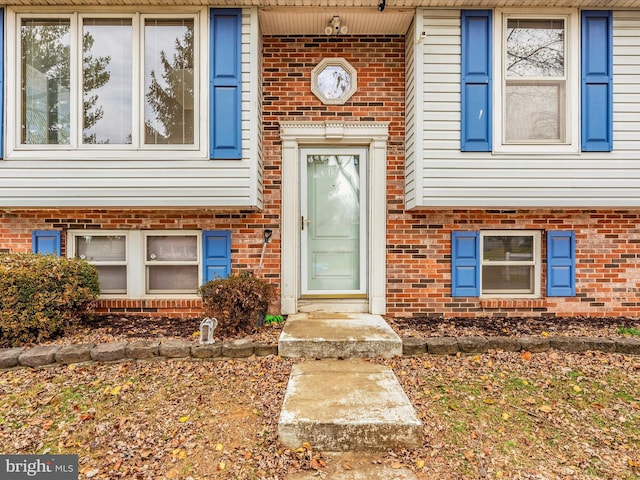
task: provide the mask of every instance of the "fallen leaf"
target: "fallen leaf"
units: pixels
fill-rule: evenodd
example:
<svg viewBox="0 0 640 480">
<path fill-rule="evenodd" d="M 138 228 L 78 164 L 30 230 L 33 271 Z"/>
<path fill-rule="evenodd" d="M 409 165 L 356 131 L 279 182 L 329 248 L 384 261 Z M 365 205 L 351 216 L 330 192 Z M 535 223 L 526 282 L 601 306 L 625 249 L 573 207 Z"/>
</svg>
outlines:
<svg viewBox="0 0 640 480">
<path fill-rule="evenodd" d="M 115 396 L 119 394 L 121 390 L 122 387 L 120 386 L 113 387 L 109 393 L 111 394 L 109 395 Z"/>
<path fill-rule="evenodd" d="M 215 449 L 218 451 L 222 451 L 224 447 L 223 444 L 219 443 L 218 442 L 215 446 Z"/>
<path fill-rule="evenodd" d="M 218 470 L 225 470 L 226 466 L 226 463 L 224 461 L 220 461 L 222 462 L 219 462 L 218 466 Z"/>
<path fill-rule="evenodd" d="M 466 450 L 463 455 L 467 461 L 471 462 L 474 460 L 475 454 L 473 451 L 469 450 Z"/>
<path fill-rule="evenodd" d="M 544 404 L 546 405 L 542 405 L 536 410 L 546 413 L 550 413 L 553 411 L 552 406 Z"/>
<path fill-rule="evenodd" d="M 420 469 L 424 468 L 425 464 L 425 461 L 423 460 L 416 460 L 415 465 L 416 463 L 416 467 Z"/>
<path fill-rule="evenodd" d="M 326 466 L 326 464 L 320 459 L 312 459 L 311 464 L 310 462 L 311 468 L 313 468 L 315 470 L 320 470 Z"/>
<path fill-rule="evenodd" d="M 304 442 L 302 445 L 302 447 L 304 450 L 311 451 L 312 449 L 312 447 L 310 443 L 308 442 Z"/>
<path fill-rule="evenodd" d="M 502 419 L 506 421 L 510 419 L 510 415 L 508 413 L 504 412 L 503 412 L 501 416 Z"/>
<path fill-rule="evenodd" d="M 402 466 L 400 463 L 395 462 L 391 464 L 391 468 L 395 469 L 399 469 L 403 467 Z"/>
<path fill-rule="evenodd" d="M 188 421 L 190 417 L 189 415 L 185 415 L 187 416 L 180 417 L 179 420 L 180 423 L 184 423 Z"/>
<path fill-rule="evenodd" d="M 346 470 L 352 470 L 353 467 L 349 464 L 348 463 L 344 463 L 342 466 L 343 469 Z"/>
<path fill-rule="evenodd" d="M 529 362 L 532 360 L 532 356 L 531 352 L 526 351 L 521 353 L 521 357 L 523 361 Z"/>
</svg>

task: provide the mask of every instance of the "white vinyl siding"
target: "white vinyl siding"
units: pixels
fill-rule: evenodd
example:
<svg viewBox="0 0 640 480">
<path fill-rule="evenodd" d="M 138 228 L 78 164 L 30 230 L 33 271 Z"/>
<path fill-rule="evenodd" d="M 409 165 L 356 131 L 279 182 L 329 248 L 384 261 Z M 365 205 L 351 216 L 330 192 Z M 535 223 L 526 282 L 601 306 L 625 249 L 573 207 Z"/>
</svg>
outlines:
<svg viewBox="0 0 640 480">
<path fill-rule="evenodd" d="M 94 152 L 84 158 L 39 160 L 27 158 L 13 159 L 0 159 L 0 207 L 197 207 L 262 208 L 261 170 L 259 157 L 261 121 L 259 113 L 258 92 L 259 79 L 257 37 L 254 33 L 257 23 L 257 9 L 244 9 L 242 17 L 242 73 L 243 83 L 242 106 L 242 160 L 211 160 L 197 156 L 177 159 L 171 156 L 154 155 L 144 159 L 128 159 L 125 152 Z M 208 39 L 208 24 L 201 30 Z M 204 55 L 208 59 L 208 48 Z"/>
<path fill-rule="evenodd" d="M 417 151 L 414 160 L 416 173 L 422 171 L 422 193 L 411 198 L 412 206 L 419 207 L 501 208 L 520 207 L 640 207 L 640 115 L 640 39 L 637 35 L 640 25 L 640 12 L 614 12 L 614 68 L 614 151 L 565 154 L 501 154 L 460 152 L 460 10 L 419 10 L 427 34 L 425 39 L 416 44 L 417 61 L 423 61 L 423 129 L 415 132 L 423 138 L 422 156 Z"/>
<path fill-rule="evenodd" d="M 414 71 L 416 67 L 421 67 L 422 63 L 416 62 L 414 53 L 416 41 L 416 30 L 421 31 L 421 23 L 422 17 L 416 17 L 419 25 L 414 21 L 406 35 L 405 56 L 406 60 L 405 67 L 405 103 L 406 107 L 405 118 L 405 202 L 408 208 L 415 206 L 416 190 L 420 190 L 416 184 L 416 180 L 421 178 L 418 171 L 416 172 L 415 158 L 416 150 L 421 149 L 420 137 L 416 137 L 416 124 L 422 123 L 417 106 L 421 103 L 421 95 L 416 98 L 416 77 L 422 76 L 418 73 Z"/>
<path fill-rule="evenodd" d="M 243 10 L 242 21 L 242 144 L 243 158 L 253 159 L 249 173 L 249 180 L 252 187 L 250 194 L 250 204 L 259 208 L 263 208 L 263 196 L 264 188 L 263 184 L 262 119 L 262 84 L 261 80 L 262 64 L 262 36 L 259 28 L 257 8 Z"/>
</svg>

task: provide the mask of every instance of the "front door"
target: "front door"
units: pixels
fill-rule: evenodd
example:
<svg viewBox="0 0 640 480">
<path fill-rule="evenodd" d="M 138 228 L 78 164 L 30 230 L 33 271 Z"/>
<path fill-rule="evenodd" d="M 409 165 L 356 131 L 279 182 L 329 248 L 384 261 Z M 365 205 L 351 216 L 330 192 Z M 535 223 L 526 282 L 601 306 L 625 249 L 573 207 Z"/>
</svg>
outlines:
<svg viewBox="0 0 640 480">
<path fill-rule="evenodd" d="M 366 296 L 366 240 L 367 236 L 366 211 L 366 175 L 367 169 L 366 148 L 348 148 L 310 148 L 301 150 L 301 216 L 300 220 L 301 238 L 301 293 L 303 297 L 353 298 Z"/>
</svg>

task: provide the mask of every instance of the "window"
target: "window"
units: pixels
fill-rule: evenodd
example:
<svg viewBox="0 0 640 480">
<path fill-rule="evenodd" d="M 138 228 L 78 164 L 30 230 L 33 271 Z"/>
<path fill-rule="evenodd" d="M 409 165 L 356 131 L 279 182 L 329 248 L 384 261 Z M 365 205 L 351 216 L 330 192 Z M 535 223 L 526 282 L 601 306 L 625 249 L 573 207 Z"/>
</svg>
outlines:
<svg viewBox="0 0 640 480">
<path fill-rule="evenodd" d="M 172 234 L 173 235 L 150 233 L 146 233 L 145 238 L 146 293 L 193 293 L 199 287 L 199 254 L 198 237 L 194 235 Z"/>
<path fill-rule="evenodd" d="M 200 43 L 208 37 L 201 27 L 207 23 L 204 11 L 186 14 L 126 13 L 109 15 L 87 12 L 40 14 L 11 12 L 10 21 L 15 27 L 14 44 L 10 52 L 15 53 L 16 75 L 10 87 L 17 93 L 12 108 L 17 127 L 9 127 L 8 146 L 10 151 L 53 152 L 59 151 L 61 156 L 80 151 L 93 153 L 117 150 L 127 150 L 141 156 L 148 152 L 170 151 L 174 156 L 181 151 L 201 151 L 204 156 L 207 123 L 196 121 L 201 118 L 198 106 L 206 104 L 206 96 L 200 85 L 207 85 L 201 56 L 207 49 Z"/>
<path fill-rule="evenodd" d="M 156 295 L 196 294 L 201 280 L 201 266 L 202 260 L 201 233 L 194 231 L 83 231 L 69 232 L 69 256 L 84 259 L 96 266 L 98 270 L 101 294 L 109 296 L 127 296 L 132 298 Z M 219 254 L 228 261 L 229 249 Z"/>
<path fill-rule="evenodd" d="M 127 237 L 123 235 L 112 235 L 94 234 L 88 232 L 82 235 L 74 235 L 74 256 L 87 261 L 95 265 L 98 270 L 101 294 L 127 294 Z"/>
<path fill-rule="evenodd" d="M 504 23 L 503 75 L 504 87 L 503 91 L 504 119 L 503 125 L 504 144 L 556 143 L 565 144 L 568 138 L 566 129 L 567 105 L 566 30 L 565 18 L 533 19 L 507 17 Z"/>
<path fill-rule="evenodd" d="M 479 296 L 498 297 L 541 297 L 542 262 L 541 257 L 541 232 L 522 230 L 488 230 L 484 231 L 452 231 L 452 297 L 475 297 Z M 576 260 L 575 245 L 575 233 L 571 231 L 549 231 L 546 235 L 547 239 L 546 268 L 546 296 L 575 296 L 575 264 Z"/>
<path fill-rule="evenodd" d="M 481 232 L 481 295 L 539 295 L 540 277 L 540 233 L 523 231 L 493 231 L 489 232 Z"/>
<path fill-rule="evenodd" d="M 501 21 L 496 31 L 496 70 L 499 74 L 494 100 L 500 105 L 495 107 L 494 132 L 500 133 L 494 146 L 495 151 L 521 151 L 524 145 L 530 151 L 532 144 L 542 151 L 577 151 L 578 131 L 576 123 L 572 121 L 573 105 L 578 106 L 578 65 L 574 47 L 577 43 L 577 25 L 575 15 L 531 16 L 505 12 L 495 16 Z"/>
<path fill-rule="evenodd" d="M 541 14 L 518 10 L 463 10 L 461 19 L 462 35 L 461 81 L 461 151 L 525 153 L 571 153 L 581 151 L 610 151 L 612 146 L 612 14 L 607 11 L 588 11 L 562 10 Z"/>
</svg>

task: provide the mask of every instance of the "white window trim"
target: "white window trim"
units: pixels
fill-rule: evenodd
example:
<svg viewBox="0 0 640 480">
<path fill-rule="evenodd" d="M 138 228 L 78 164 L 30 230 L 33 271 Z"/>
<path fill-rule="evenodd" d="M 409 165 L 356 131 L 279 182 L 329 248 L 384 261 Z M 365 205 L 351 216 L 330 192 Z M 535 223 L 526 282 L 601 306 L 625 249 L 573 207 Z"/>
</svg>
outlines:
<svg viewBox="0 0 640 480">
<path fill-rule="evenodd" d="M 208 113 L 209 97 L 208 85 L 209 67 L 208 56 L 209 30 L 209 18 L 207 8 L 201 8 L 176 11 L 172 9 L 109 9 L 109 13 L 95 7 L 78 9 L 53 8 L 42 10 L 19 8 L 7 9 L 7 57 L 6 70 L 13 73 L 6 76 L 7 90 L 6 118 L 14 120 L 6 122 L 6 159 L 43 160 L 99 160 L 122 159 L 123 152 L 130 160 L 188 160 L 208 158 L 209 138 Z M 71 36 L 77 45 L 81 36 L 77 20 L 85 17 L 100 18 L 118 18 L 131 17 L 135 27 L 136 18 L 194 18 L 194 56 L 197 61 L 194 85 L 195 94 L 194 111 L 194 122 L 197 126 L 194 145 L 97 145 L 78 145 L 82 112 L 79 107 L 82 103 L 82 93 L 79 89 L 81 73 L 77 67 L 81 61 L 82 51 L 78 48 L 72 49 L 71 65 L 72 75 L 70 80 L 71 90 L 76 93 L 69 109 L 73 123 L 80 122 L 71 132 L 72 145 L 21 145 L 20 140 L 20 107 L 21 97 L 19 93 L 21 82 L 19 63 L 20 25 L 21 18 L 49 18 L 53 15 L 71 19 Z M 135 68 L 133 78 L 132 102 L 142 109 L 141 98 L 144 94 L 144 86 L 136 73 L 141 69 Z M 134 31 L 133 61 L 140 65 L 141 47 L 138 36 Z M 140 117 L 140 124 L 132 125 L 133 133 L 139 131 L 145 120 Z"/>
<path fill-rule="evenodd" d="M 99 298 L 108 299 L 125 298 L 129 299 L 180 298 L 190 299 L 199 297 L 198 292 L 188 293 L 174 291 L 165 293 L 146 293 L 147 285 L 146 268 L 148 264 L 146 260 L 146 237 L 151 236 L 181 236 L 194 235 L 197 240 L 197 261 L 191 264 L 198 264 L 198 284 L 202 283 L 203 266 L 202 249 L 202 232 L 198 230 L 102 230 L 69 230 L 67 234 L 67 257 L 72 258 L 76 256 L 75 238 L 88 235 L 97 236 L 125 236 L 127 278 L 127 294 L 101 294 Z M 180 261 L 181 265 L 186 263 Z"/>
<path fill-rule="evenodd" d="M 479 285 L 480 293 L 480 297 L 487 298 L 540 298 L 541 294 L 542 261 L 541 248 L 541 232 L 536 230 L 482 230 L 480 233 L 480 257 L 479 261 L 480 273 L 480 281 Z M 505 291 L 499 292 L 483 293 L 483 280 L 482 275 L 484 263 L 484 237 L 493 237 L 496 236 L 533 236 L 533 252 L 534 260 L 520 263 L 522 265 L 534 265 L 533 280 L 533 292 L 522 293 L 515 291 L 511 292 Z M 499 265 L 504 264 L 503 262 L 489 262 L 485 265 Z M 514 265 L 518 265 L 518 262 L 510 262 Z"/>
<path fill-rule="evenodd" d="M 533 10 L 511 9 L 498 10 L 494 11 L 494 26 L 493 33 L 494 37 L 493 72 L 493 153 L 518 154 L 574 154 L 580 152 L 580 132 L 579 128 L 580 110 L 580 63 L 579 11 L 575 9 L 545 9 L 543 14 Z M 505 144 L 503 124 L 504 114 L 504 107 L 503 94 L 505 86 L 505 78 L 503 69 L 506 23 L 509 18 L 552 19 L 564 19 L 566 27 L 565 43 L 566 57 L 566 115 L 565 119 L 566 127 L 566 141 L 562 143 L 550 144 L 540 143 L 520 144 Z"/>
</svg>

